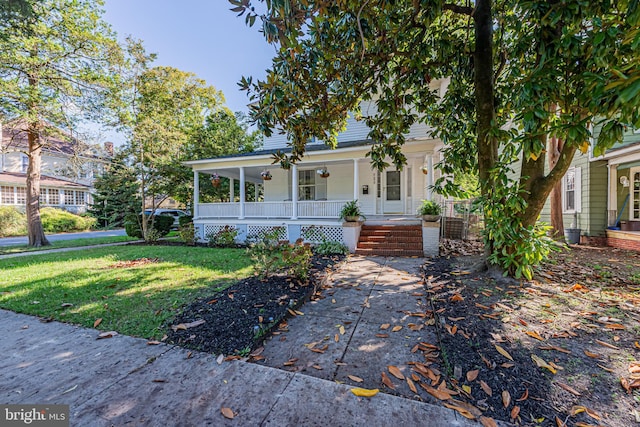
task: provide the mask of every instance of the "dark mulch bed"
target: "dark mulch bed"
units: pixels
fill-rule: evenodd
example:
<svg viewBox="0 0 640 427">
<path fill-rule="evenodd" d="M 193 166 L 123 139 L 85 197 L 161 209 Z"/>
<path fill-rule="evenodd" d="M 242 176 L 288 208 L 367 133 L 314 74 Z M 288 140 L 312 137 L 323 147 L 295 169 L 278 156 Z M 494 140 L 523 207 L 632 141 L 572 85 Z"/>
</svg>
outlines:
<svg viewBox="0 0 640 427">
<path fill-rule="evenodd" d="M 474 248 L 455 246 L 455 256 L 436 258 L 424 266 L 427 290 L 431 295 L 432 314 L 436 319 L 441 357 L 437 367 L 448 376 L 451 387 L 459 393 L 457 399 L 466 401 L 482 411 L 484 416 L 521 425 L 566 426 L 602 425 L 619 427 L 636 425 L 640 417 L 640 389 L 623 385 L 639 384 L 640 356 L 640 254 L 614 249 L 574 247 L 555 254 L 540 269 L 533 281 L 504 281 L 467 270 L 480 256 L 468 256 Z"/>
<path fill-rule="evenodd" d="M 256 277 L 252 277 L 242 280 L 221 292 L 198 300 L 183 309 L 179 315 L 172 321 L 167 334 L 167 342 L 191 349 L 219 354 L 245 356 L 260 345 L 269 334 L 272 328 L 277 325 L 311 297 L 323 277 L 325 269 L 341 261 L 344 257 L 323 257 L 315 256 L 312 261 L 312 269 L 309 282 L 301 283 L 284 276 L 273 276 L 263 281 Z M 190 328 L 190 324 L 198 325 Z"/>
</svg>

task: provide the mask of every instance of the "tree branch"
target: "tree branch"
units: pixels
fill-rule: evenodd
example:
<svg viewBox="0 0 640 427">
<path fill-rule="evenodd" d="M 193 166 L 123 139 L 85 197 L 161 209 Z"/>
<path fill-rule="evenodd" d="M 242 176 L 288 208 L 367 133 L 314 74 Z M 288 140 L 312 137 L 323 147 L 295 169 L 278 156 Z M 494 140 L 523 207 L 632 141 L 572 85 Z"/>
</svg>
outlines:
<svg viewBox="0 0 640 427">
<path fill-rule="evenodd" d="M 444 4 L 443 6 L 443 10 L 449 10 L 455 13 L 471 16 L 473 16 L 474 12 L 474 8 L 471 7 L 461 6 L 454 4 Z"/>
</svg>

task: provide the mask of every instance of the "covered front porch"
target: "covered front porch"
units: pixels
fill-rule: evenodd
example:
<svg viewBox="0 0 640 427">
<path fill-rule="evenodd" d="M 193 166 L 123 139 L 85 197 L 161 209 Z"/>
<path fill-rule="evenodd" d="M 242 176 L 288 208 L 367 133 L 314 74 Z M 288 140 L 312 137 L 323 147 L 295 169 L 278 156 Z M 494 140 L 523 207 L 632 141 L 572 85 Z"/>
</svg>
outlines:
<svg viewBox="0 0 640 427">
<path fill-rule="evenodd" d="M 185 163 L 194 169 L 194 222 L 235 219 L 278 220 L 304 220 L 317 219 L 339 221 L 340 210 L 348 201 L 357 200 L 363 213 L 367 216 L 374 215 L 414 215 L 422 200 L 433 198 L 431 187 L 439 175 L 434 166 L 440 159 L 435 140 L 407 141 L 406 148 L 407 165 L 400 171 L 392 167 L 382 172 L 372 170 L 370 160 L 365 156 L 369 150 L 369 145 L 358 145 L 330 150 L 324 149 L 310 150 L 300 162 L 285 170 L 271 163 L 273 159 L 271 152 L 261 152 L 231 157 L 192 161 Z M 229 179 L 223 201 L 202 201 L 200 187 L 201 175 Z"/>
</svg>

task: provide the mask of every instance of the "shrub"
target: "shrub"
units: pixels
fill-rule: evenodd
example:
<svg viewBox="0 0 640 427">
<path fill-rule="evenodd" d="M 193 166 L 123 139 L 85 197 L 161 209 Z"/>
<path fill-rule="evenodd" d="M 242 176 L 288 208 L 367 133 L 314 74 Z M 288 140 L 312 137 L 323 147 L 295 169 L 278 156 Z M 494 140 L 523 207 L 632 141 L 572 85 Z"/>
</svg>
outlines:
<svg viewBox="0 0 640 427">
<path fill-rule="evenodd" d="M 189 224 L 193 224 L 193 216 L 187 215 L 183 215 L 178 217 L 179 226 L 182 227 L 183 227 Z"/>
<path fill-rule="evenodd" d="M 147 236 L 147 241 L 156 241 L 158 238 L 166 236 L 171 230 L 174 221 L 173 217 L 165 215 L 158 215 L 147 218 L 150 229 Z M 142 215 L 129 214 L 125 218 L 125 230 L 128 236 L 133 237 L 143 238 L 142 227 L 141 229 L 142 219 Z M 153 229 L 154 233 L 150 233 Z M 153 238 L 154 240 L 149 240 Z"/>
<path fill-rule="evenodd" d="M 179 236 L 181 240 L 185 243 L 192 246 L 195 242 L 195 228 L 193 223 L 189 222 L 179 227 Z"/>
<path fill-rule="evenodd" d="M 0 237 L 24 235 L 27 233 L 27 227 L 26 216 L 13 206 L 0 206 Z"/>
<path fill-rule="evenodd" d="M 45 232 L 49 233 L 83 231 L 90 229 L 96 224 L 96 219 L 92 217 L 85 217 L 60 209 L 48 207 L 40 209 L 40 212 L 43 228 Z"/>
<path fill-rule="evenodd" d="M 342 207 L 339 215 L 339 219 L 345 220 L 348 218 L 361 218 L 366 219 L 365 215 L 362 212 L 358 204 L 358 200 L 354 200 L 346 203 Z"/>
<path fill-rule="evenodd" d="M 262 232 L 250 246 L 248 250 L 249 256 L 254 262 L 254 269 L 260 278 L 266 278 L 277 273 L 283 273 L 300 280 L 306 280 L 308 277 L 312 254 L 309 244 L 304 244 L 302 239 L 298 239 L 293 245 L 286 241 L 278 241 L 280 228 L 275 228 L 269 231 Z"/>
<path fill-rule="evenodd" d="M 321 243 L 315 246 L 314 247 L 314 252 L 319 255 L 345 255 L 349 253 L 349 250 L 347 246 L 339 242 L 333 241 L 328 241 L 326 240 Z"/>
<path fill-rule="evenodd" d="M 206 237 L 208 241 L 208 246 L 215 247 L 231 247 L 236 245 L 235 240 L 240 231 L 230 226 L 226 225 L 216 233 L 209 233 Z"/>
</svg>

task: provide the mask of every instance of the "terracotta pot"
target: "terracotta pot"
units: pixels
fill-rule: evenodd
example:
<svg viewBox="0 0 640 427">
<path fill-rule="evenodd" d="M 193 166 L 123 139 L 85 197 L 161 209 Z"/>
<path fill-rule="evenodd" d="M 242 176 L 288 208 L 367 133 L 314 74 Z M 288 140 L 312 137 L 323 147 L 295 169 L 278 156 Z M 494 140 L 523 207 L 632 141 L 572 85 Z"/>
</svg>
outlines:
<svg viewBox="0 0 640 427">
<path fill-rule="evenodd" d="M 269 176 L 264 176 L 261 178 L 265 181 L 271 180 L 273 178 Z"/>
<path fill-rule="evenodd" d="M 320 174 L 321 179 L 322 178 L 326 178 L 330 176 L 330 173 L 326 172 L 328 173 Z"/>
<path fill-rule="evenodd" d="M 213 186 L 215 187 L 219 187 L 221 182 L 220 179 L 212 179 L 211 181 Z"/>
</svg>

